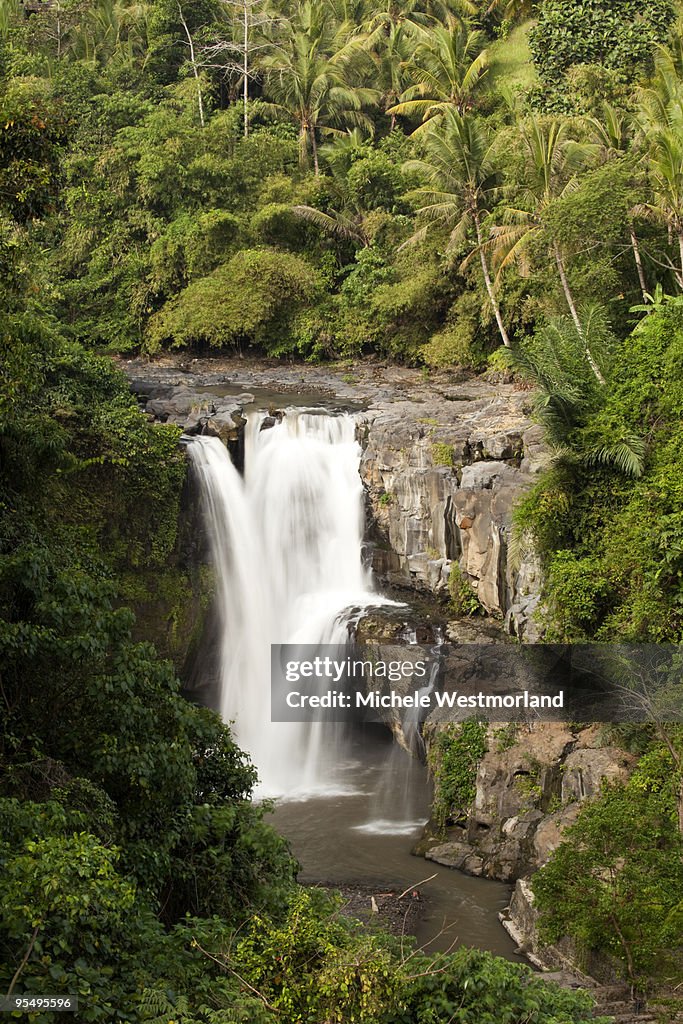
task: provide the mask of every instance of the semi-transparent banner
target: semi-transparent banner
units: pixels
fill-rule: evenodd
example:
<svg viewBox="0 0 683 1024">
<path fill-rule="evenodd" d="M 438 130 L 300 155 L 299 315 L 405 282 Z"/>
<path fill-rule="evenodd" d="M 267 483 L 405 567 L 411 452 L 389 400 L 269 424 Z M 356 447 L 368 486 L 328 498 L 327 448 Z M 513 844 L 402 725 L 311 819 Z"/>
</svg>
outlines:
<svg viewBox="0 0 683 1024">
<path fill-rule="evenodd" d="M 537 720 L 584 723 L 597 722 L 683 722 L 683 647 L 672 645 L 527 645 L 502 643 L 426 646 L 393 642 L 353 646 L 273 645 L 271 651 L 271 717 L 273 721 L 385 722 L 393 716 L 456 722 L 474 717 L 493 722 Z"/>
</svg>

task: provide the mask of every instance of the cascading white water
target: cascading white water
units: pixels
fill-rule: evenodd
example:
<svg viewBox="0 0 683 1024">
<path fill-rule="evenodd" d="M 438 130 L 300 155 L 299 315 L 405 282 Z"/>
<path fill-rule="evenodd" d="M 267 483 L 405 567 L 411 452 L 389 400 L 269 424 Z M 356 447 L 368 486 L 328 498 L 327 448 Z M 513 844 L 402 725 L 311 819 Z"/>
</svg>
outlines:
<svg viewBox="0 0 683 1024">
<path fill-rule="evenodd" d="M 245 481 L 233 466 L 226 448 L 216 438 L 198 437 L 188 446 L 206 498 L 222 622 L 221 665 L 221 713 L 225 721 L 232 721 L 239 744 L 250 753 L 260 773 L 259 795 L 303 796 L 333 786 L 332 773 L 338 756 L 329 727 L 316 723 L 271 723 L 270 718 L 270 643 L 343 644 L 348 640 L 347 620 L 351 609 L 384 602 L 372 591 L 370 577 L 362 562 L 363 492 L 358 470 L 361 452 L 355 437 L 355 419 L 349 415 L 333 416 L 288 410 L 281 422 L 262 430 L 265 413 L 250 413 L 245 430 Z"/>
</svg>

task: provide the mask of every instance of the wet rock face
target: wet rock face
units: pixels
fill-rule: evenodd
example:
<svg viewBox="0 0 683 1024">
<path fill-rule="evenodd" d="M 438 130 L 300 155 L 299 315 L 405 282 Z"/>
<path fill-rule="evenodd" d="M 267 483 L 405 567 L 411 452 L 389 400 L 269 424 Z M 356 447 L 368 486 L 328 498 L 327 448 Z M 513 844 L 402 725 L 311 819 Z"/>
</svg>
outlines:
<svg viewBox="0 0 683 1024">
<path fill-rule="evenodd" d="M 368 492 L 376 535 L 380 541 L 377 568 L 391 583 L 416 586 L 440 595 L 447 592 L 449 574 L 456 563 L 487 613 L 505 619 L 509 632 L 533 641 L 540 635 L 533 617 L 540 596 L 540 568 L 529 555 L 513 566 L 508 552 L 513 508 L 519 497 L 533 485 L 543 459 L 539 430 L 528 416 L 528 394 L 508 386 L 494 387 L 483 382 L 470 382 L 465 392 L 464 386 L 417 401 L 402 400 L 371 407 L 364 415 L 359 435 L 364 448 L 360 471 Z M 394 555 L 393 563 L 386 556 L 387 549 Z"/>
<path fill-rule="evenodd" d="M 597 795 L 604 780 L 615 781 L 627 779 L 636 760 L 624 751 L 604 744 L 600 727 L 595 726 L 575 732 L 563 723 L 537 722 L 526 725 L 489 727 L 487 752 L 479 763 L 476 779 L 476 795 L 466 817 L 448 828 L 444 838 L 431 840 L 425 851 L 426 858 L 471 874 L 509 881 L 526 877 L 543 865 L 561 842 L 563 831 L 576 820 L 582 802 Z"/>
</svg>

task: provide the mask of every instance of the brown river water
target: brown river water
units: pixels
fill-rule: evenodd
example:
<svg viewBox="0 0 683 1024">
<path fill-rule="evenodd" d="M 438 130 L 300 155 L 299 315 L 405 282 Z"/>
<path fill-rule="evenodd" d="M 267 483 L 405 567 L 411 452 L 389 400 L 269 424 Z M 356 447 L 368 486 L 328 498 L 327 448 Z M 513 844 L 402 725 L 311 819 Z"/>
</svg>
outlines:
<svg viewBox="0 0 683 1024">
<path fill-rule="evenodd" d="M 378 892 L 393 890 L 400 892 L 433 875 L 437 876 L 418 886 L 425 902 L 415 930 L 418 943 L 433 951 L 447 949 L 451 944 L 478 947 L 514 961 L 526 962 L 514 953 L 515 946 L 497 918 L 509 902 L 511 887 L 502 883 L 471 877 L 410 854 L 426 822 L 431 794 L 425 766 L 393 743 L 387 730 L 367 728 L 350 736 L 346 748 L 349 757 L 339 765 L 339 790 L 298 801 L 279 801 L 270 819 L 275 827 L 289 839 L 292 851 L 301 864 L 300 882 L 310 884 L 319 883 L 376 885 Z"/>
</svg>

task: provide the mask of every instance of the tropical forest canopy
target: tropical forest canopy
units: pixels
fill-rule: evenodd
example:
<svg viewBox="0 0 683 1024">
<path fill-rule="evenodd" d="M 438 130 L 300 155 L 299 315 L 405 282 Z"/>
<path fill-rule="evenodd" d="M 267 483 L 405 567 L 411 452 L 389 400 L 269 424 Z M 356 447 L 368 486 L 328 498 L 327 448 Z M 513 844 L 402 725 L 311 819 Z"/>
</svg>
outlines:
<svg viewBox="0 0 683 1024">
<path fill-rule="evenodd" d="M 533 544 L 545 565 L 547 633 L 554 640 L 680 641 L 683 631 L 683 41 L 674 0 L 601 0 L 368 2 L 236 0 L 123 2 L 80 0 L 0 0 L 0 582 L 2 674 L 0 692 L 0 991 L 80 992 L 82 1020 L 357 1022 L 380 1024 L 571 1022 L 588 1019 L 587 1000 L 530 981 L 521 970 L 474 951 L 434 960 L 344 923 L 332 898 L 297 888 L 288 850 L 249 799 L 255 772 L 216 716 L 184 701 L 172 666 L 138 638 L 131 608 L 155 572 L 182 597 L 185 582 L 172 568 L 184 467 L 176 428 L 146 422 L 109 355 L 181 348 L 316 360 L 373 357 L 450 371 L 511 375 L 530 391 L 549 446 L 549 467 L 517 513 L 517 544 Z M 642 985 L 681 951 L 680 735 L 628 737 L 643 762 L 634 782 L 597 803 L 539 884 L 551 938 L 566 932 L 623 960 L 633 985 Z M 582 871 L 592 871 L 593 888 L 571 889 Z M 604 895 L 608 875 L 620 892 Z"/>
</svg>

